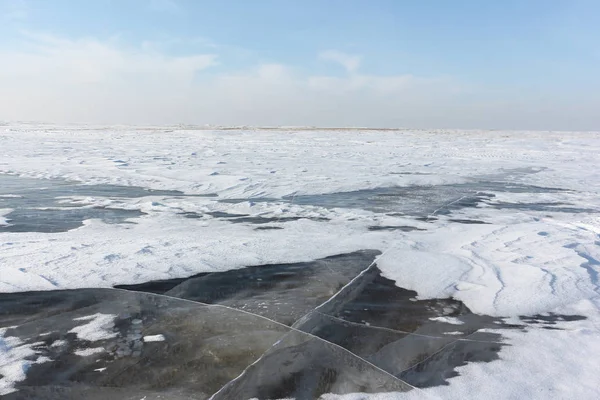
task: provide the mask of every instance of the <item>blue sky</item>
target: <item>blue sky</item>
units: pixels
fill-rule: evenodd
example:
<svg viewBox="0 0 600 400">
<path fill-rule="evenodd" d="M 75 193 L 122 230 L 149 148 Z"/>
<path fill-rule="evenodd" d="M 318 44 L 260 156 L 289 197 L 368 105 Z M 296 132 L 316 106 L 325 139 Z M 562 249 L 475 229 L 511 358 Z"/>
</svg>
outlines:
<svg viewBox="0 0 600 400">
<path fill-rule="evenodd" d="M 240 124 L 265 125 L 387 126 L 469 128 L 600 130 L 600 77 L 600 2 L 589 0 L 454 1 L 350 0 L 195 0 L 0 0 L 0 56 L 4 60 L 0 69 L 0 84 L 8 88 L 0 102 L 0 119 L 46 120 L 59 122 Z"/>
</svg>

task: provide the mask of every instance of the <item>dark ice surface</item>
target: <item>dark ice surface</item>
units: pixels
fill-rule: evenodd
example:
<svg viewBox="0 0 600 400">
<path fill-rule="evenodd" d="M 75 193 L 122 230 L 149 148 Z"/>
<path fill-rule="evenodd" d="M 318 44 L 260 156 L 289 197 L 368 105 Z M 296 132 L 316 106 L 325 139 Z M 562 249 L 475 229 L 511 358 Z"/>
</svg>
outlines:
<svg viewBox="0 0 600 400">
<path fill-rule="evenodd" d="M 558 322 L 566 322 L 577 321 L 587 319 L 583 316 L 573 315 L 564 315 L 550 312 L 546 314 L 539 314 L 531 316 L 521 316 L 520 319 L 530 324 L 537 324 L 554 325 Z"/>
<path fill-rule="evenodd" d="M 3 336 L 16 336 L 26 343 L 37 343 L 35 349 L 39 356 L 49 357 L 51 361 L 30 365 L 26 380 L 18 384 L 19 391 L 3 397 L 7 399 L 78 399 L 83 398 L 102 399 L 157 398 L 162 395 L 170 399 L 205 399 L 239 374 L 266 351 L 290 329 L 282 325 L 250 314 L 217 306 L 211 306 L 152 294 L 111 289 L 84 289 L 69 291 L 39 292 L 0 295 L 0 326 L 19 326 L 7 330 Z M 108 329 L 115 337 L 93 342 L 79 339 L 70 329 L 88 322 L 73 319 L 97 314 L 115 314 L 114 326 Z M 102 352 L 84 356 L 75 355 L 75 349 L 102 348 Z M 143 336 L 163 334 L 165 341 L 145 342 Z"/>
<path fill-rule="evenodd" d="M 495 197 L 494 193 L 556 193 L 566 191 L 562 189 L 541 187 L 530 185 L 490 181 L 474 181 L 469 183 L 427 186 L 387 187 L 329 194 L 309 195 L 298 195 L 287 199 L 295 204 L 320 206 L 330 208 L 357 208 L 382 213 L 394 212 L 409 215 L 426 216 L 434 213 L 445 215 L 464 208 L 475 207 L 480 204 L 489 203 L 492 207 L 505 208 L 510 207 L 523 210 L 538 209 L 545 211 L 547 207 L 552 207 L 553 211 L 577 212 L 577 208 L 566 207 L 561 203 L 556 204 L 550 203 L 539 204 L 517 203 L 501 203 L 497 206 L 490 201 Z"/>
<path fill-rule="evenodd" d="M 374 264 L 352 284 L 346 287 L 330 301 L 322 305 L 294 325 L 298 329 L 315 335 L 345 348 L 414 386 L 423 387 L 447 383 L 444 378 L 453 376 L 455 368 L 465 363 L 464 354 L 469 353 L 469 361 L 489 362 L 498 358 L 497 353 L 503 345 L 501 335 L 497 333 L 484 333 L 479 331 L 488 328 L 497 330 L 522 327 L 507 325 L 500 319 L 474 314 L 461 302 L 449 298 L 445 299 L 417 300 L 417 292 L 397 287 L 394 282 L 382 276 L 380 271 Z M 443 363 L 439 362 L 427 371 L 427 377 L 408 373 L 412 367 L 443 349 L 456 348 L 457 353 L 453 353 Z M 460 342 L 461 346 L 453 346 Z"/>
<path fill-rule="evenodd" d="M 325 222 L 330 220 L 328 218 L 320 217 L 307 217 L 293 216 L 281 217 L 283 216 L 276 217 L 256 215 L 257 216 L 251 216 L 247 214 L 236 214 L 217 211 L 215 212 L 208 212 L 204 213 L 188 212 L 181 213 L 182 217 L 193 219 L 202 219 L 206 214 L 214 218 L 220 218 L 232 223 L 241 223 L 258 225 L 272 223 L 282 223 L 296 221 L 303 219 L 308 219 Z M 271 229 L 275 228 L 275 229 L 280 227 L 271 227 Z"/>
<path fill-rule="evenodd" d="M 376 366 L 333 344 L 297 331 L 292 331 L 245 371 L 240 378 L 230 383 L 214 396 L 213 400 L 246 399 L 275 399 L 292 398 L 302 400 L 316 399 L 321 395 L 327 393 L 358 393 L 401 392 L 413 389 L 400 379 L 386 373 Z"/>
<path fill-rule="evenodd" d="M 0 232 L 40 232 L 45 233 L 64 232 L 81 227 L 84 220 L 93 219 L 101 219 L 103 222 L 111 224 L 128 223 L 128 219 L 139 217 L 146 214 L 138 210 L 127 210 L 112 208 L 95 207 L 91 208 L 51 209 L 20 209 L 13 211 L 7 215 L 5 217 L 10 225 L 4 226 L 0 225 Z"/>
<path fill-rule="evenodd" d="M 394 231 L 396 230 L 404 232 L 419 231 L 425 230 L 423 229 L 411 226 L 369 226 L 368 230 L 371 231 Z"/>
<path fill-rule="evenodd" d="M 451 222 L 452 222 L 464 224 L 488 224 L 487 222 L 479 220 L 465 219 L 458 219 L 452 218 L 448 220 Z"/>
<path fill-rule="evenodd" d="M 374 261 L 379 252 L 367 250 L 304 263 L 253 266 L 231 271 L 200 274 L 187 279 L 175 279 L 125 286 L 129 289 L 90 289 L 0 294 L 0 327 L 5 327 L 4 338 L 15 337 L 33 349 L 25 380 L 14 384 L 18 391 L 4 396 L 8 399 L 146 399 L 268 399 L 281 398 L 314 399 L 325 393 L 355 393 L 399 392 L 443 384 L 458 374 L 456 368 L 470 362 L 493 362 L 505 343 L 501 333 L 505 329 L 525 330 L 539 322 L 571 321 L 583 318 L 578 316 L 539 315 L 522 318 L 522 324 L 508 325 L 502 319 L 474 314 L 462 302 L 452 299 L 418 300 L 416 292 L 398 287 L 381 273 Z M 76 318 L 110 314 L 112 323 L 94 329 L 109 333 L 99 338 L 79 337 L 73 328 L 90 323 Z M 143 338 L 149 335 L 163 335 L 164 341 L 148 341 Z M 75 353 L 86 349 L 100 349 L 100 352 Z"/>
<path fill-rule="evenodd" d="M 12 175 L 0 174 L 0 195 L 7 194 L 22 195 L 27 203 L 35 205 L 42 202 L 51 202 L 58 197 L 75 196 L 138 198 L 148 196 L 183 196 L 183 192 L 171 190 L 155 190 L 132 186 L 125 186 L 106 184 L 99 184 L 93 185 L 83 184 L 79 182 L 56 179 L 44 179 L 26 178 Z"/>
<path fill-rule="evenodd" d="M 329 257 L 311 262 L 254 266 L 241 269 L 199 275 L 183 280 L 162 281 L 173 283 L 172 287 L 164 286 L 164 293 L 170 296 L 187 299 L 204 303 L 225 305 L 264 316 L 282 323 L 290 325 L 319 305 L 326 301 L 374 261 L 379 251 L 360 251 L 353 253 Z M 119 285 L 120 288 L 156 292 L 161 283 L 156 281 L 140 285 Z"/>
<path fill-rule="evenodd" d="M 213 304 L 221 304 L 262 315 L 316 336 L 341 347 L 412 385 L 422 387 L 447 383 L 446 379 L 455 375 L 454 368 L 464 364 L 467 355 L 470 361 L 491 361 L 498 358 L 497 354 L 503 345 L 501 335 L 477 332 L 483 328 L 501 329 L 522 327 L 505 325 L 501 319 L 474 314 L 460 302 L 452 299 L 416 300 L 417 292 L 397 287 L 394 282 L 384 277 L 373 262 L 378 251 L 362 251 L 305 263 L 266 265 L 216 273 L 204 274 L 184 280 L 157 281 L 139 285 L 119 286 L 124 288 L 154 292 L 161 290 L 168 295 Z M 312 344 L 303 344 L 298 351 L 297 346 L 284 346 L 262 360 L 239 382 L 235 382 L 236 392 L 229 387 L 225 393 L 251 392 L 260 398 L 261 393 L 270 398 L 292 396 L 311 397 L 295 391 L 302 388 L 286 389 L 271 383 L 252 392 L 247 386 L 265 373 L 272 379 L 277 375 L 264 364 L 285 356 L 296 361 L 296 352 L 321 354 L 322 345 L 319 341 L 317 351 Z M 429 360 L 427 366 L 421 365 L 424 374 L 415 374 L 410 367 L 442 349 L 455 351 L 442 360 Z M 287 377 L 302 386 L 308 378 L 303 373 L 289 372 L 295 378 Z M 450 317 L 454 323 L 430 319 L 438 317 Z M 288 381 L 280 376 L 276 382 Z M 294 364 L 293 370 L 300 367 Z"/>
<path fill-rule="evenodd" d="M 295 204 L 331 208 L 354 208 L 396 216 L 410 216 L 426 222 L 436 221 L 434 215 L 450 215 L 462 209 L 484 206 L 499 209 L 507 209 L 527 211 L 576 213 L 597 213 L 600 209 L 589 207 L 579 207 L 563 202 L 508 202 L 495 200 L 496 193 L 538 194 L 559 193 L 570 193 L 566 189 L 538 186 L 492 179 L 498 177 L 490 177 L 485 180 L 475 179 L 465 183 L 423 186 L 384 187 L 345 192 L 328 193 L 324 194 L 286 196 L 281 199 L 263 198 L 237 199 L 225 199 L 219 201 L 229 203 L 237 203 L 247 201 L 251 203 L 284 201 Z M 462 219 L 456 218 L 448 221 L 466 224 L 482 224 L 486 221 Z M 384 229 L 393 227 L 374 227 L 371 229 Z"/>
</svg>

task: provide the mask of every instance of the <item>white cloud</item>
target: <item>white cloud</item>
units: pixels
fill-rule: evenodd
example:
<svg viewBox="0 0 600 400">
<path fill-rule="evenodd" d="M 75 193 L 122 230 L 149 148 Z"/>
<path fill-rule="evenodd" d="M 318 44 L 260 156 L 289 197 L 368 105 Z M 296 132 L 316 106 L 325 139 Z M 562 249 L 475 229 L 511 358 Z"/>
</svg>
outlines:
<svg viewBox="0 0 600 400">
<path fill-rule="evenodd" d="M 319 57 L 324 60 L 332 61 L 339 64 L 345 68 L 347 72 L 352 73 L 356 72 L 360 65 L 361 61 L 361 56 L 355 55 L 351 55 L 340 51 L 332 50 L 327 50 L 319 54 Z"/>
<path fill-rule="evenodd" d="M 412 75 L 376 76 L 356 72 L 343 76 L 314 76 L 282 64 L 262 64 L 233 73 L 217 72 L 217 54 L 199 54 L 188 56 L 170 56 L 152 46 L 124 47 L 115 39 L 102 41 L 91 39 L 70 40 L 48 35 L 28 35 L 28 43 L 16 51 L 0 51 L 0 60 L 11 60 L 0 64 L 0 120 L 33 120 L 54 122 L 141 123 L 170 124 L 179 123 L 234 125 L 277 125 L 459 127 L 575 129 L 600 123 L 593 100 L 565 98 L 558 102 L 549 100 L 542 103 L 524 93 L 495 93 L 480 87 L 471 87 L 447 77 L 427 78 Z"/>
<path fill-rule="evenodd" d="M 115 123 L 194 123 L 276 125 L 385 125 L 391 121 L 399 123 L 404 111 L 393 109 L 401 105 L 408 107 L 418 96 L 417 92 L 424 88 L 434 94 L 441 82 L 419 79 L 410 76 L 378 77 L 354 74 L 346 78 L 305 76 L 282 64 L 262 64 L 240 72 L 203 75 L 202 71 L 216 64 L 217 56 L 210 54 L 181 57 L 168 56 L 145 46 L 139 49 L 124 49 L 114 40 L 101 42 L 93 39 L 69 40 L 52 36 L 30 34 L 29 50 L 0 54 L 1 59 L 10 59 L 11 63 L 0 64 L 0 84 L 8 95 L 0 97 L 0 119 L 38 120 Z M 392 118 L 383 118 L 387 112 Z"/>
<path fill-rule="evenodd" d="M 216 55 L 210 54 L 176 57 L 168 57 L 148 49 L 121 49 L 115 39 L 104 42 L 92 39 L 69 40 L 49 35 L 27 33 L 30 46 L 25 51 L 4 53 L 4 59 L 12 61 L 0 66 L 0 76 L 8 78 L 22 78 L 22 80 L 15 79 L 15 83 L 34 85 L 41 88 L 46 87 L 49 81 L 59 85 L 105 83 L 127 79 L 158 78 L 163 75 L 174 77 L 183 82 L 188 82 L 192 80 L 196 72 L 212 66 L 216 64 Z"/>
</svg>

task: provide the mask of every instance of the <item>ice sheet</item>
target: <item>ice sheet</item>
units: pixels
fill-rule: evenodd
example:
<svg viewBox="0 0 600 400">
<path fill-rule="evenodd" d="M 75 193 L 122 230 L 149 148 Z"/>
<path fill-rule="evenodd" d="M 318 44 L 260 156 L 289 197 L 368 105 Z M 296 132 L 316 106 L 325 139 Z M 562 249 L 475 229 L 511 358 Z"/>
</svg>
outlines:
<svg viewBox="0 0 600 400">
<path fill-rule="evenodd" d="M 63 205 L 134 210 L 146 213 L 124 224 L 108 225 L 99 220 L 87 220 L 82 227 L 62 233 L 0 232 L 0 292 L 85 287 L 100 287 L 190 276 L 200 272 L 222 271 L 254 265 L 299 262 L 365 249 L 384 251 L 376 266 L 399 286 L 419 292 L 418 300 L 455 297 L 476 313 L 513 319 L 553 311 L 587 316 L 585 321 L 558 322 L 563 331 L 541 327 L 522 334 L 514 332 L 500 354 L 500 360 L 484 364 L 468 363 L 447 387 L 426 389 L 428 395 L 444 398 L 487 397 L 497 388 L 500 398 L 596 398 L 600 392 L 590 371 L 599 370 L 598 327 L 600 257 L 600 133 L 590 132 L 411 131 L 229 130 L 182 129 L 178 127 L 72 127 L 8 123 L 0 134 L 0 172 L 32 177 L 79 180 L 87 184 L 120 184 L 214 196 L 193 198 L 173 195 L 119 199 L 108 196 L 69 196 Z M 424 187 L 445 184 L 450 190 L 422 208 L 426 215 L 411 215 L 409 206 L 390 212 L 383 197 L 384 208 L 327 206 L 300 201 L 294 203 L 295 197 L 420 185 L 420 193 L 439 194 Z M 453 183 L 465 186 L 493 181 L 513 185 L 514 190 L 498 191 L 487 188 L 476 202 L 452 195 Z M 0 205 L 19 200 L 19 193 L 11 189 Z M 430 197 L 411 197 L 412 205 Z"/>
<path fill-rule="evenodd" d="M 31 398 L 36 399 L 141 399 L 146 395 L 152 399 L 206 399 L 222 386 L 237 376 L 288 331 L 288 327 L 260 317 L 220 306 L 208 306 L 186 300 L 114 289 L 83 289 L 81 290 L 33 292 L 14 294 L 0 294 L 0 326 L 14 324 L 4 332 L 4 339 L 9 341 L 8 346 L 0 348 L 2 359 L 2 385 L 11 391 L 17 389 L 16 393 L 8 394 L 7 399 Z M 103 323 L 99 335 L 92 335 L 88 329 L 82 330 L 82 322 L 88 322 L 86 328 Z M 164 340 L 143 341 L 144 336 L 156 339 L 162 336 Z M 77 335 L 71 333 L 75 328 Z"/>
</svg>

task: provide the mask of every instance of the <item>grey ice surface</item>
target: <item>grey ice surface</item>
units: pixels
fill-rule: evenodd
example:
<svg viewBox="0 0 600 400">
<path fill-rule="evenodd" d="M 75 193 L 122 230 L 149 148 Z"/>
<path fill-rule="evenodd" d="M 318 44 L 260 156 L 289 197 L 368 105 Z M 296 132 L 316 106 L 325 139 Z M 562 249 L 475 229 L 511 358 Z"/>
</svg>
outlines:
<svg viewBox="0 0 600 400">
<path fill-rule="evenodd" d="M 311 195 L 295 195 L 280 199 L 270 198 L 234 199 L 214 200 L 225 203 L 254 202 L 289 202 L 298 205 L 307 205 L 331 208 L 355 208 L 393 215 L 405 215 L 430 219 L 432 214 L 449 215 L 458 210 L 483 205 L 499 209 L 564 212 L 573 213 L 599 211 L 592 208 L 577 207 L 565 202 L 538 202 L 516 203 L 494 200 L 495 193 L 519 193 L 538 194 L 567 192 L 562 189 L 536 186 L 502 180 L 509 175 L 505 173 L 472 180 L 468 183 L 427 186 L 386 187 L 345 192 Z M 63 232 L 80 227 L 86 219 L 98 218 L 105 222 L 115 224 L 129 222 L 145 214 L 138 210 L 103 207 L 91 207 L 68 201 L 68 197 L 137 198 L 151 196 L 182 197 L 191 196 L 178 191 L 152 190 L 139 187 L 104 184 L 86 185 L 76 182 L 61 180 L 34 179 L 0 174 L 0 208 L 14 209 L 5 216 L 9 224 L 0 227 L 0 231 L 13 232 Z M 258 225 L 258 229 L 281 229 L 281 226 L 259 226 L 270 223 L 280 224 L 305 218 L 296 216 L 271 217 L 214 211 L 205 213 L 182 212 L 181 216 L 188 218 L 201 218 L 205 216 L 223 219 L 229 222 Z M 407 232 L 418 229 L 410 226 L 372 226 L 370 230 L 398 230 Z M 452 222 L 475 224 L 485 221 L 459 219 L 448 219 Z M 526 175 L 536 171 L 525 170 L 513 172 L 519 175 Z M 328 222 L 326 217 L 309 217 L 315 221 Z"/>
<path fill-rule="evenodd" d="M 134 198 L 154 195 L 161 196 L 179 196 L 182 192 L 172 191 L 154 191 L 138 187 L 132 187 L 112 185 L 83 185 L 79 183 L 61 180 L 47 180 L 26 178 L 10 175 L 0 174 L 0 208 L 8 208 L 14 210 L 4 217 L 9 221 L 9 226 L 0 226 L 0 231 L 11 232 L 64 232 L 81 226 L 84 219 L 98 218 L 107 223 L 123 223 L 128 219 L 145 215 L 140 211 L 101 207 L 83 207 L 75 203 L 65 202 L 65 198 L 76 196 L 83 196 L 115 198 Z"/>
</svg>

